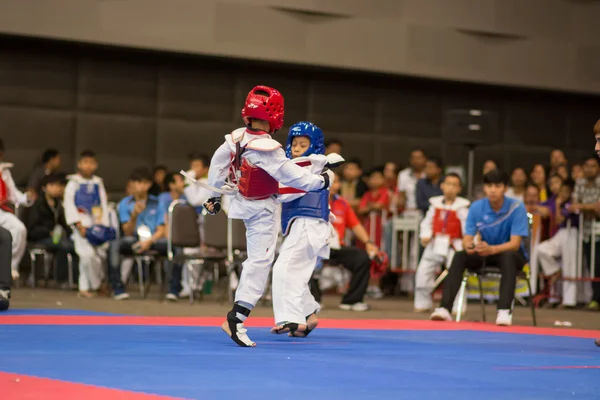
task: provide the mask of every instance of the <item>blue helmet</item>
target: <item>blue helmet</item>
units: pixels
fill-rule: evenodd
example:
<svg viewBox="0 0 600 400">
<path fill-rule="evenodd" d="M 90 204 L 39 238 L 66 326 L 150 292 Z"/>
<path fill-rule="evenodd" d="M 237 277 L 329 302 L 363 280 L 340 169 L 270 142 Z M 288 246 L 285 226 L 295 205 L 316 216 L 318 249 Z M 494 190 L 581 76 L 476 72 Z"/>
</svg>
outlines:
<svg viewBox="0 0 600 400">
<path fill-rule="evenodd" d="M 308 156 L 312 154 L 324 154 L 325 152 L 324 135 L 320 128 L 314 124 L 309 122 L 298 122 L 290 127 L 286 147 L 286 156 L 291 159 L 292 143 L 294 137 L 308 137 L 310 141 L 310 145 L 307 151 L 301 156 Z"/>
<path fill-rule="evenodd" d="M 99 246 L 109 241 L 115 240 L 116 236 L 116 231 L 111 227 L 100 225 L 95 225 L 87 229 L 86 234 L 86 239 L 94 246 Z"/>
</svg>

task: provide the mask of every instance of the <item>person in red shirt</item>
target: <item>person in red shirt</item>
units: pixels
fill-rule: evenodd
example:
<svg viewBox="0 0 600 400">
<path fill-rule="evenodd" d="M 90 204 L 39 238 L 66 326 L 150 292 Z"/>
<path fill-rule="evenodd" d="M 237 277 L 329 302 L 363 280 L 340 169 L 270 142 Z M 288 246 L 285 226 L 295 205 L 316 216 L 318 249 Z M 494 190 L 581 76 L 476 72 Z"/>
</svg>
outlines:
<svg viewBox="0 0 600 400">
<path fill-rule="evenodd" d="M 335 215 L 335 220 L 331 222 L 335 231 L 335 236 L 331 243 L 330 262 L 341 265 L 352 273 L 350 284 L 348 290 L 343 298 L 339 308 L 343 310 L 366 311 L 370 308 L 363 300 L 369 283 L 371 259 L 370 255 L 376 255 L 380 249 L 370 240 L 369 236 L 348 202 L 339 195 L 341 176 L 337 172 L 330 188 L 329 204 L 331 213 Z M 355 247 L 346 246 L 344 242 L 345 231 L 351 229 L 357 239 L 365 246 L 365 250 Z"/>
<path fill-rule="evenodd" d="M 370 171 L 368 185 L 370 190 L 362 196 L 359 206 L 359 214 L 362 218 L 363 224 L 369 235 L 371 241 L 381 247 L 382 233 L 382 224 L 387 218 L 386 214 L 390 204 L 390 197 L 389 192 L 386 186 L 382 167 L 377 167 Z"/>
</svg>

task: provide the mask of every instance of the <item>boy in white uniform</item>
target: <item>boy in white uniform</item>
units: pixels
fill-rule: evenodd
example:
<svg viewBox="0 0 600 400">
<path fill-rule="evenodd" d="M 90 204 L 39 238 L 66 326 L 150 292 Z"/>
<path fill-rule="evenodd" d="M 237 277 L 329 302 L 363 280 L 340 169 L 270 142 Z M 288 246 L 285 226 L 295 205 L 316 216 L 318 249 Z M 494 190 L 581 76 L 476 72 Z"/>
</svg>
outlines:
<svg viewBox="0 0 600 400">
<path fill-rule="evenodd" d="M 421 242 L 425 249 L 417 268 L 416 275 L 414 307 L 416 312 L 427 312 L 433 308 L 432 293 L 434 286 L 436 271 L 440 269 L 443 262 L 449 268 L 456 251 L 462 250 L 462 238 L 467 218 L 470 201 L 462 197 L 457 197 L 462 188 L 460 177 L 456 173 L 447 174 L 441 184 L 443 195 L 430 198 L 430 206 L 420 226 L 420 236 Z M 456 310 L 459 296 L 452 307 Z"/>
<path fill-rule="evenodd" d="M 11 163 L 1 162 L 4 152 L 4 143 L 0 138 L 0 226 L 8 230 L 12 236 L 12 252 L 11 271 L 12 279 L 15 280 L 19 278 L 19 265 L 26 249 L 27 241 L 27 230 L 24 224 L 14 213 L 10 207 L 12 205 L 21 205 L 30 206 L 33 202 L 33 196 L 29 193 L 23 193 L 17 189 L 10 170 L 14 165 Z"/>
<path fill-rule="evenodd" d="M 77 166 L 79 173 L 69 177 L 69 181 L 65 187 L 64 202 L 66 223 L 74 226 L 72 238 L 76 252 L 79 258 L 79 295 L 83 297 L 93 297 L 101 285 L 104 273 L 103 265 L 107 257 L 107 247 L 96 241 L 90 242 L 91 234 L 109 226 L 106 191 L 102 179 L 94 174 L 98 167 L 95 155 L 91 150 L 81 152 Z"/>
<path fill-rule="evenodd" d="M 283 203 L 282 208 L 282 231 L 285 238 L 281 246 L 278 258 L 273 268 L 273 282 L 272 291 L 275 325 L 270 332 L 278 334 L 287 333 L 291 336 L 306 336 L 319 324 L 316 315 L 320 308 L 310 291 L 309 281 L 319 259 L 329 259 L 329 243 L 332 232 L 329 221 L 329 190 L 325 189 L 308 193 L 280 185 L 280 199 Z M 290 127 L 286 148 L 287 157 L 293 159 L 296 164 L 315 173 L 322 173 L 325 168 L 340 165 L 344 160 L 337 154 L 324 155 L 324 140 L 322 131 L 316 125 L 306 122 L 300 122 Z"/>
<path fill-rule="evenodd" d="M 283 126 L 284 105 L 283 96 L 275 89 L 264 86 L 258 86 L 250 90 L 241 114 L 247 128 L 240 128 L 225 136 L 225 142 L 217 149 L 211 161 L 208 178 L 208 184 L 212 189 L 212 196 L 204 205 L 209 214 L 216 214 L 221 208 L 220 194 L 232 195 L 228 213 L 229 218 L 245 220 L 248 257 L 243 264 L 240 280 L 236 293 L 234 307 L 227 315 L 227 319 L 222 325 L 222 329 L 231 337 L 234 342 L 243 347 L 253 347 L 257 345 L 248 338 L 243 323 L 264 292 L 270 269 L 274 259 L 278 232 L 277 225 L 278 221 L 277 217 L 279 182 L 291 187 L 307 191 L 327 189 L 334 173 L 329 171 L 320 175 L 312 174 L 306 169 L 298 166 L 286 157 L 281 145 L 269 136 Z"/>
</svg>

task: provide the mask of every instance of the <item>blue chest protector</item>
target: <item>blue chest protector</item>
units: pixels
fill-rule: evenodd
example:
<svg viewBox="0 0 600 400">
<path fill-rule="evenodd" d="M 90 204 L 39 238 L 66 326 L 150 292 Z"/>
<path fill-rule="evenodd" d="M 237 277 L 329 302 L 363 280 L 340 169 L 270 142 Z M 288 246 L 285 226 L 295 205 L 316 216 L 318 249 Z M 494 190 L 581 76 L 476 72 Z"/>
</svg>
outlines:
<svg viewBox="0 0 600 400">
<path fill-rule="evenodd" d="M 325 221 L 329 221 L 329 216 L 330 212 L 329 207 L 329 190 L 322 190 L 314 192 L 308 192 L 303 196 L 293 201 L 282 204 L 282 229 L 284 236 L 288 234 L 289 227 L 295 218 L 302 217 L 321 219 Z"/>
<path fill-rule="evenodd" d="M 92 208 L 101 205 L 100 193 L 100 189 L 98 184 L 94 183 L 82 183 L 79 187 L 75 194 L 74 202 L 76 207 L 80 210 L 91 214 Z"/>
</svg>

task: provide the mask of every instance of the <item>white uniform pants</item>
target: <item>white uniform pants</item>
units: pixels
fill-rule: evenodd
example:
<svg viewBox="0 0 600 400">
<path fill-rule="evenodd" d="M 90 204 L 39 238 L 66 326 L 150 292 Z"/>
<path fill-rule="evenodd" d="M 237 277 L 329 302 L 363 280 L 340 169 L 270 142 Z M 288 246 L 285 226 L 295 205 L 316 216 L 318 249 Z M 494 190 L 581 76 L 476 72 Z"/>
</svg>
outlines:
<svg viewBox="0 0 600 400">
<path fill-rule="evenodd" d="M 18 271 L 20 263 L 25 252 L 27 243 L 27 230 L 25 226 L 18 217 L 11 213 L 1 210 L 0 211 L 0 226 L 8 230 L 12 236 L 12 258 L 11 267 L 13 271 Z"/>
<path fill-rule="evenodd" d="M 101 285 L 104 275 L 104 270 L 103 266 L 106 260 L 107 256 L 106 246 L 92 246 L 87 239 L 82 237 L 76 229 L 72 236 L 74 244 L 75 250 L 79 258 L 79 291 L 97 290 Z"/>
<path fill-rule="evenodd" d="M 274 260 L 275 254 L 278 231 L 276 213 L 272 210 L 268 209 L 264 209 L 250 219 L 244 220 L 246 230 L 247 252 L 248 257 L 242 265 L 242 270 L 239 283 L 235 295 L 235 302 L 249 309 L 253 308 L 264 293 L 271 266 Z"/>
<path fill-rule="evenodd" d="M 428 310 L 433 308 L 432 294 L 437 272 L 444 263 L 449 268 L 455 253 L 454 249 L 450 248 L 446 257 L 436 254 L 433 250 L 434 241 L 431 241 L 426 247 L 416 270 L 414 307 L 415 309 Z M 459 297 L 457 296 L 454 301 L 453 312 L 457 310 Z M 466 290 L 465 292 L 465 299 L 463 307 L 463 313 L 466 309 Z"/>
<path fill-rule="evenodd" d="M 288 322 L 306 325 L 306 317 L 321 308 L 311 293 L 308 285 L 318 258 L 329 258 L 328 242 L 330 234 L 330 228 L 327 222 L 309 218 L 298 218 L 293 222 L 289 233 L 285 238 L 280 249 L 278 258 L 273 268 L 273 280 L 272 293 L 275 324 L 279 325 Z"/>
<path fill-rule="evenodd" d="M 577 247 L 578 231 L 574 228 L 561 228 L 553 237 L 539 244 L 538 249 L 538 256 L 543 273 L 547 276 L 552 275 L 560 271 L 562 266 L 562 277 L 575 278 L 577 273 Z M 577 303 L 577 281 L 562 280 L 562 304 L 574 307 Z"/>
</svg>

